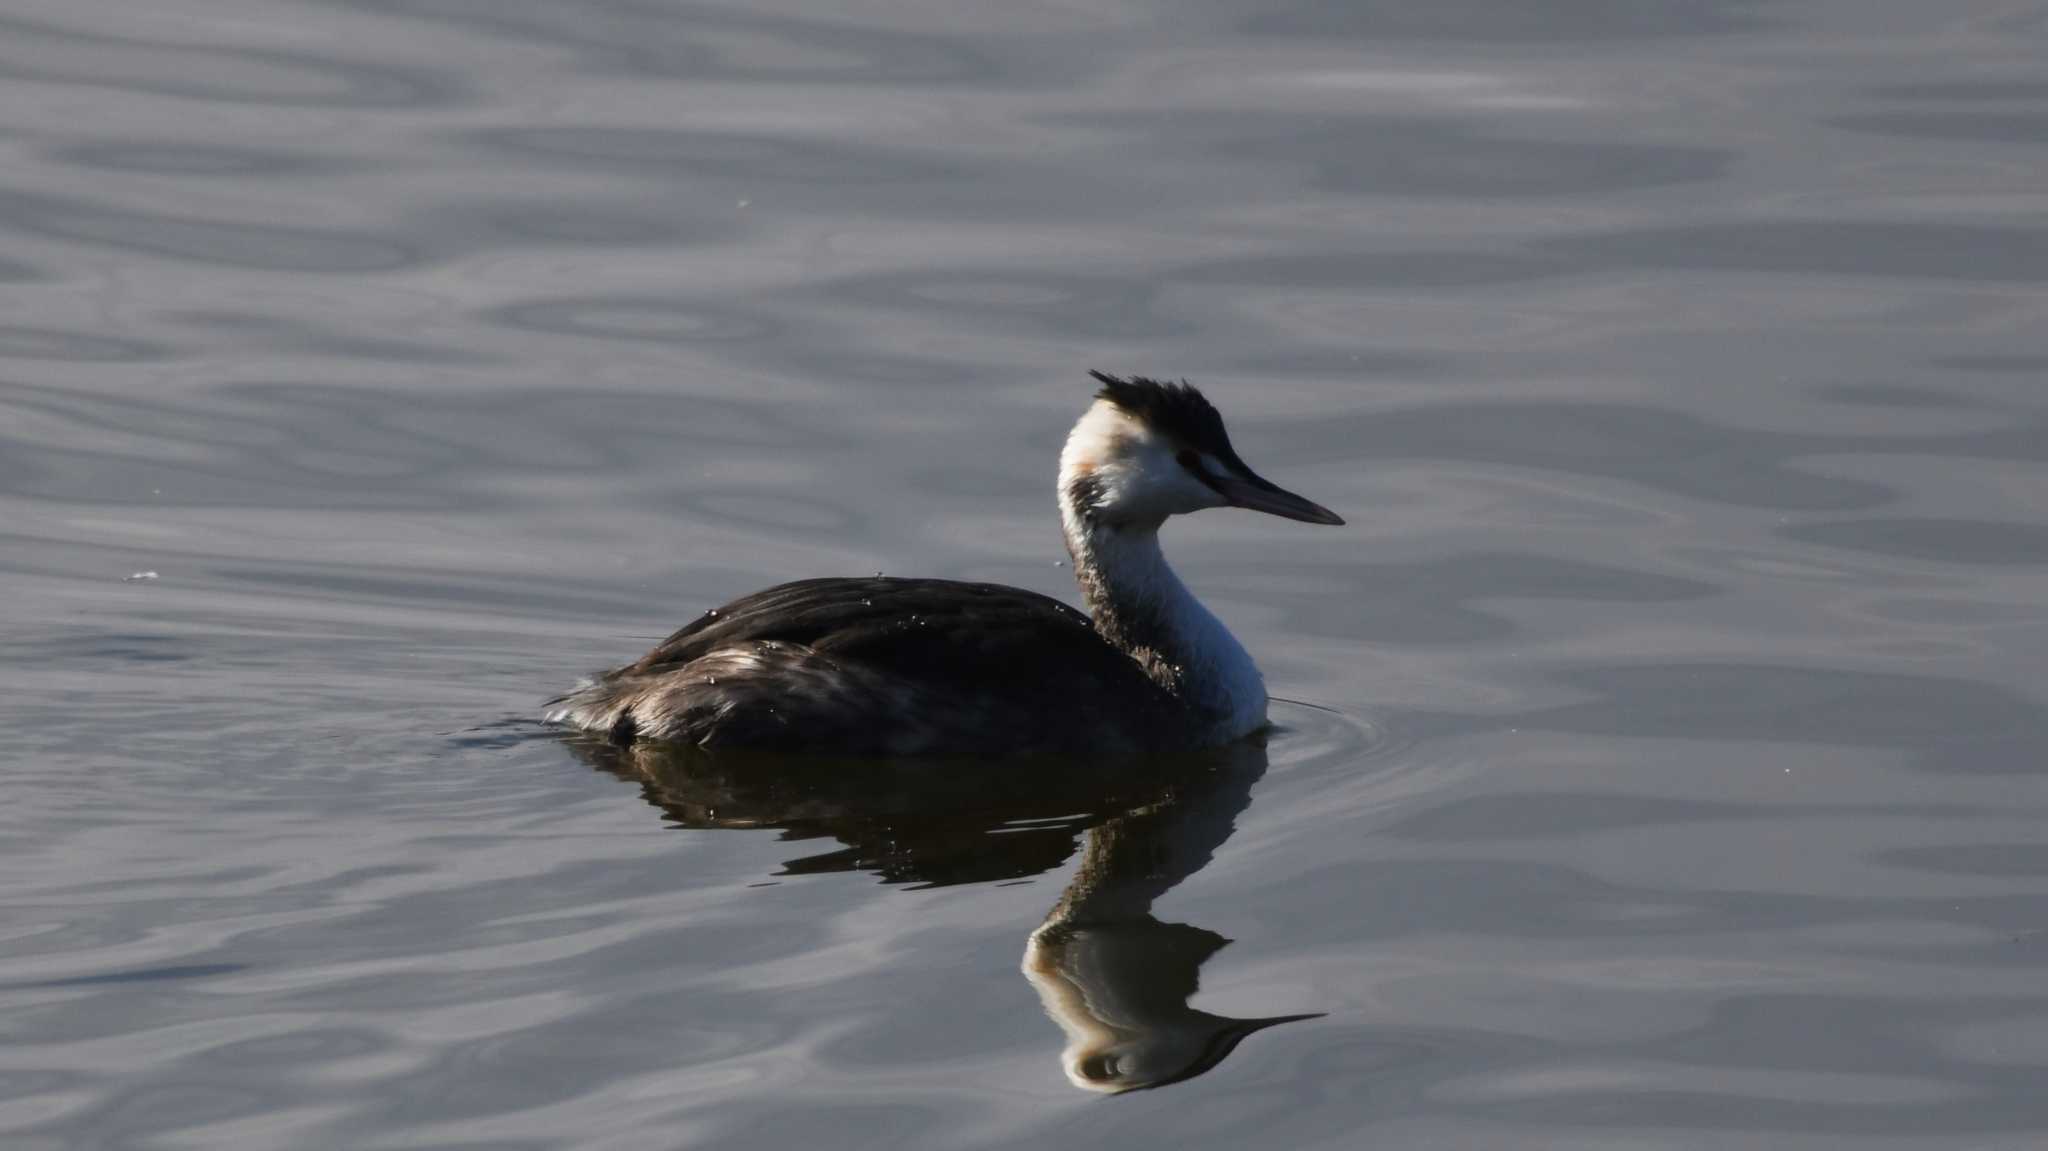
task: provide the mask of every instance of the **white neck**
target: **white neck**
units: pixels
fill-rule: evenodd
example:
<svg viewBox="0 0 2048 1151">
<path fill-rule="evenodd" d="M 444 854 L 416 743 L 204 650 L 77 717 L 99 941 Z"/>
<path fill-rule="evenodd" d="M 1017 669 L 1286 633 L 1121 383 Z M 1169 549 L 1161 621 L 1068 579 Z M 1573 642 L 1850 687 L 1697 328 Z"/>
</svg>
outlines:
<svg viewBox="0 0 2048 1151">
<path fill-rule="evenodd" d="M 1232 741 L 1265 724 L 1267 699 L 1263 679 L 1251 657 L 1225 626 L 1197 600 L 1172 570 L 1161 551 L 1155 525 L 1108 526 L 1091 523 L 1063 498 L 1062 511 L 1076 572 L 1098 632 L 1137 661 L 1154 680 L 1174 693 L 1208 725 L 1201 741 L 1207 745 Z"/>
</svg>

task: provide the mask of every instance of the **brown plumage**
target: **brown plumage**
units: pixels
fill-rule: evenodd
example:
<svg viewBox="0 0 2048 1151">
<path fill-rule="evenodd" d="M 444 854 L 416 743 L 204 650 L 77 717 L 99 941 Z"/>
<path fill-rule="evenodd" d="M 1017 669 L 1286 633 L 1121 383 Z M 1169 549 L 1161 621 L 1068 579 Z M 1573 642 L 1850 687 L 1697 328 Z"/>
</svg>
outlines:
<svg viewBox="0 0 2048 1151">
<path fill-rule="evenodd" d="M 813 579 L 773 587 L 729 603 L 682 628 L 641 658 L 553 702 L 553 717 L 627 742 L 649 738 L 777 750 L 830 749 L 839 754 L 938 754 L 978 751 L 1012 754 L 1166 750 L 1175 744 L 1177 702 L 1126 655 L 1102 640 L 1083 613 L 1042 595 L 1001 585 L 943 580 L 874 577 Z M 1128 734 L 1105 745 L 1104 732 Z"/>
</svg>

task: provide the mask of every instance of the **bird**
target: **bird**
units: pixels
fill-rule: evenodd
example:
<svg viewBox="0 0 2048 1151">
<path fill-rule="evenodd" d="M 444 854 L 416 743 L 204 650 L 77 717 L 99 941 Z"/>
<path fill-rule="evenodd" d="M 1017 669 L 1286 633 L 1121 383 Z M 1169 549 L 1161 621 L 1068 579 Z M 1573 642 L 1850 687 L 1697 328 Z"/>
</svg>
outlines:
<svg viewBox="0 0 2048 1151">
<path fill-rule="evenodd" d="M 546 719 L 627 746 L 651 740 L 725 749 L 836 757 L 1145 756 L 1216 747 L 1244 738 L 1267 724 L 1267 698 L 1261 673 L 1243 646 L 1177 577 L 1160 548 L 1159 531 L 1169 517 L 1220 507 L 1245 508 L 1311 524 L 1341 525 L 1338 514 L 1261 478 L 1236 454 L 1217 408 L 1189 383 L 1090 372 L 1099 389 L 1063 443 L 1056 489 L 1061 524 L 1086 613 L 1040 593 L 992 583 L 881 576 L 816 578 L 773 586 L 707 611 L 633 662 L 600 674 L 547 703 Z"/>
</svg>

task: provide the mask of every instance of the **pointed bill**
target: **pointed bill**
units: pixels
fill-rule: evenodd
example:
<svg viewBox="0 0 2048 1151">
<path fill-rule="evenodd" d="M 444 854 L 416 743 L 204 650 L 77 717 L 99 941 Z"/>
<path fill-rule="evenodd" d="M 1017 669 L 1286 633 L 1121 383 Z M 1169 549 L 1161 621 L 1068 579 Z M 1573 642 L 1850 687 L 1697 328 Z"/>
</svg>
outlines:
<svg viewBox="0 0 2048 1151">
<path fill-rule="evenodd" d="M 1287 491 L 1247 471 L 1244 475 L 1227 475 L 1211 480 L 1212 487 L 1228 501 L 1229 505 L 1267 513 L 1302 522 L 1329 525 L 1342 525 L 1345 521 L 1337 514 L 1303 497 Z"/>
</svg>

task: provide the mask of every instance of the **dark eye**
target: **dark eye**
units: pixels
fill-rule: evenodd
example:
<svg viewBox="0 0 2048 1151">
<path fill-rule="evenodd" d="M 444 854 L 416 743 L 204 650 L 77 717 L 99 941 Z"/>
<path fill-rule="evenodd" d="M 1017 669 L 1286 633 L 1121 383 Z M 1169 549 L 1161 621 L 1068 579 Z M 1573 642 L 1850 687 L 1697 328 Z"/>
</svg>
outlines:
<svg viewBox="0 0 2048 1151">
<path fill-rule="evenodd" d="M 1196 479 L 1209 488 L 1220 491 L 1217 478 L 1204 467 L 1200 454 L 1192 449 L 1182 449 L 1176 455 L 1176 461 Z"/>
</svg>

